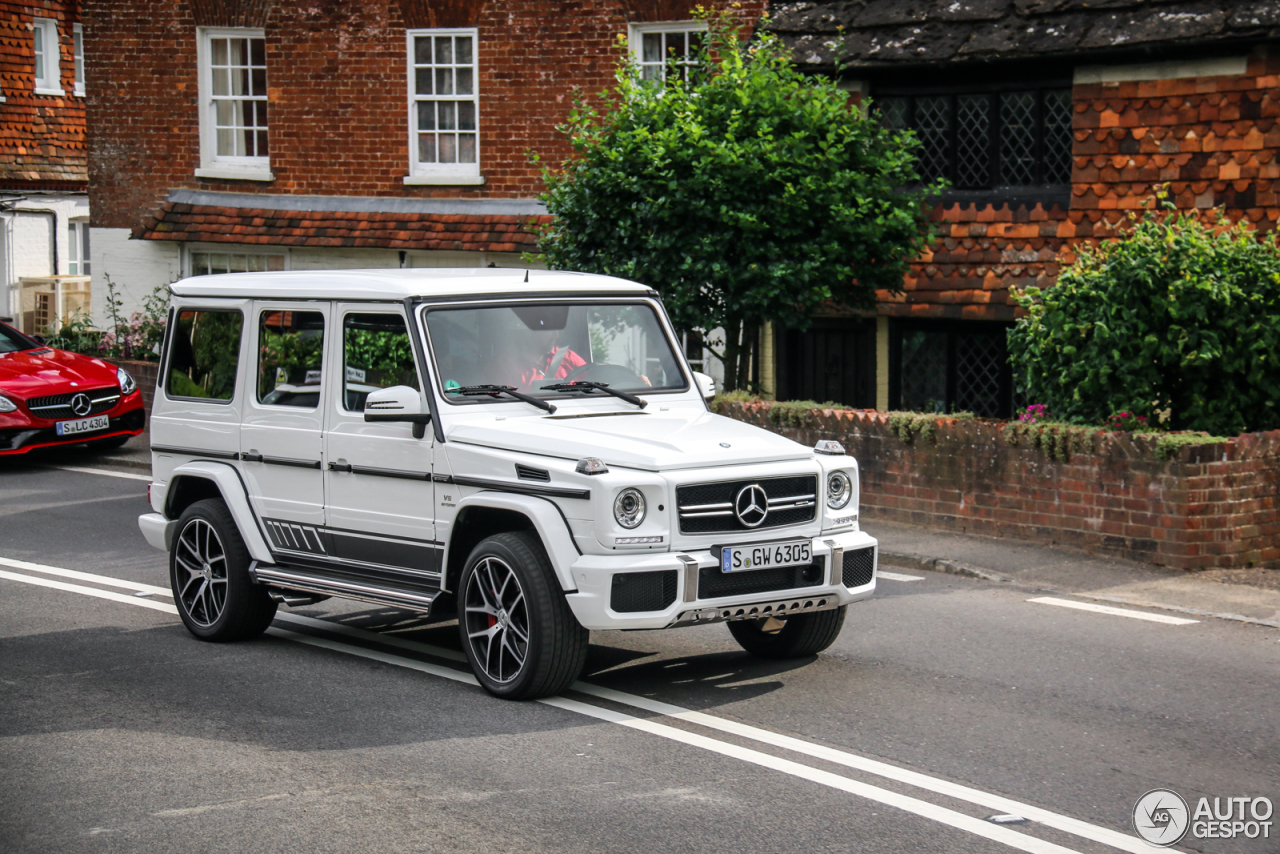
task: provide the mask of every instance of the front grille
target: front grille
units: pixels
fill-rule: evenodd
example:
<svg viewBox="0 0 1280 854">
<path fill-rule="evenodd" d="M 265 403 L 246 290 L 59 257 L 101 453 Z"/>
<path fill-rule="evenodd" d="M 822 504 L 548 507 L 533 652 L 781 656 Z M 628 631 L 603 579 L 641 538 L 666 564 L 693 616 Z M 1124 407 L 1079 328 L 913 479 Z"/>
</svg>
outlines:
<svg viewBox="0 0 1280 854">
<path fill-rule="evenodd" d="M 120 388 L 109 387 L 28 399 L 27 406 L 37 417 L 55 420 L 66 420 L 93 416 L 108 411 L 116 405 L 120 398 Z M 83 414 L 74 412 L 71 407 L 71 400 L 79 393 L 85 394 L 92 402 L 91 410 Z"/>
<path fill-rule="evenodd" d="M 818 557 L 811 564 L 798 566 L 724 573 L 717 567 L 703 567 L 699 573 L 698 599 L 708 599 L 817 586 L 823 583 L 825 577 L 826 557 Z"/>
<path fill-rule="evenodd" d="M 678 570 L 668 570 L 655 572 L 623 573 L 613 575 L 610 605 L 611 609 L 620 613 L 628 613 L 663 610 L 672 604 L 675 600 L 677 592 Z"/>
<path fill-rule="evenodd" d="M 842 580 L 845 587 L 850 588 L 860 587 L 869 583 L 874 579 L 875 553 L 874 547 L 867 547 L 858 550 L 848 551 L 844 553 L 842 569 Z"/>
<path fill-rule="evenodd" d="M 817 494 L 817 478 L 811 475 L 754 480 L 742 480 L 679 486 L 676 491 L 681 533 L 694 534 L 762 530 L 810 522 L 815 518 Z M 769 511 L 763 522 L 753 528 L 742 524 L 735 514 L 734 503 L 740 491 L 756 483 L 765 491 L 769 501 Z"/>
<path fill-rule="evenodd" d="M 108 428 L 66 437 L 57 436 L 55 428 L 20 429 L 0 430 L 0 451 L 16 450 L 30 445 L 51 443 L 74 444 L 89 441 L 112 432 L 141 430 L 145 424 L 145 414 L 143 408 L 139 407 L 110 420 Z"/>
</svg>

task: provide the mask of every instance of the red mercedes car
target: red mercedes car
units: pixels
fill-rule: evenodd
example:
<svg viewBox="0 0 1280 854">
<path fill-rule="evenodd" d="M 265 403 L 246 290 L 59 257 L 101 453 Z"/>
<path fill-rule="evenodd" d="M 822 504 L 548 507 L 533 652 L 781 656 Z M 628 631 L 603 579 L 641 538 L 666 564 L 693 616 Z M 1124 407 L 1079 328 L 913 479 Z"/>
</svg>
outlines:
<svg viewBox="0 0 1280 854">
<path fill-rule="evenodd" d="M 0 455 L 21 454 L 37 448 L 89 442 L 100 447 L 117 447 L 143 431 L 145 424 L 144 404 L 135 379 L 125 370 L 98 359 L 52 348 L 0 322 Z"/>
</svg>

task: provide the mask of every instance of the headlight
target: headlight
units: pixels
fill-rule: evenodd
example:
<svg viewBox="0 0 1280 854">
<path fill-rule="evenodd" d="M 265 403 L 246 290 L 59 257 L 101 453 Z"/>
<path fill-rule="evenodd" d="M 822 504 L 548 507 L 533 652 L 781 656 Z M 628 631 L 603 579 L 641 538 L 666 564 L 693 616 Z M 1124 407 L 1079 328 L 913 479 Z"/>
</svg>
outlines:
<svg viewBox="0 0 1280 854">
<path fill-rule="evenodd" d="M 826 503 L 829 508 L 835 510 L 841 509 L 848 505 L 852 497 L 853 489 L 851 478 L 843 471 L 831 472 L 827 479 L 827 488 Z"/>
<path fill-rule="evenodd" d="M 121 390 L 122 396 L 132 394 L 137 388 L 137 384 L 133 377 L 128 372 L 122 368 L 117 368 L 117 377 Z"/>
<path fill-rule="evenodd" d="M 12 400 L 1 394 L 0 395 L 0 413 L 13 412 L 17 410 L 17 405 Z"/>
<path fill-rule="evenodd" d="M 620 492 L 614 501 L 614 515 L 618 524 L 627 529 L 633 529 L 639 526 L 644 520 L 646 509 L 644 495 L 636 488 L 627 488 Z"/>
</svg>

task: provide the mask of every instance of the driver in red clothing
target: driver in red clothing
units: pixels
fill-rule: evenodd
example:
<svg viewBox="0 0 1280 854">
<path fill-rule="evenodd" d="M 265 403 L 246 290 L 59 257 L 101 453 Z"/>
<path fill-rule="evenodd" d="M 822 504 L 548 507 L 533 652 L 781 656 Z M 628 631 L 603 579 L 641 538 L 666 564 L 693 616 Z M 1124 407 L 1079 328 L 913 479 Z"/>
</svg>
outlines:
<svg viewBox="0 0 1280 854">
<path fill-rule="evenodd" d="M 587 361 L 567 346 L 553 345 L 540 362 L 523 373 L 521 377 L 522 384 L 529 385 L 539 380 L 554 379 L 564 379 L 573 371 L 587 365 Z"/>
</svg>

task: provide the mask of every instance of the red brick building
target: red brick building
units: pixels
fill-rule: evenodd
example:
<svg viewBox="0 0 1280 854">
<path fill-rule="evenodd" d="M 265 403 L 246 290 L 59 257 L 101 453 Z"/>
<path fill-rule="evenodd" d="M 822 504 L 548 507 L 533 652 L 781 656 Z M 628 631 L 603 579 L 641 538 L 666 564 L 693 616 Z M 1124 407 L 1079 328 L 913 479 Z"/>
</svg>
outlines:
<svg viewBox="0 0 1280 854">
<path fill-rule="evenodd" d="M 85 65 L 78 3 L 47 0 L 43 2 L 0 2 L 0 314 L 33 331 L 39 331 L 82 306 L 88 308 L 89 237 L 85 127 Z"/>
<path fill-rule="evenodd" d="M 361 4 L 302 4 L 264 0 L 88 0 L 84 10 L 89 66 L 90 177 L 96 300 L 108 275 L 134 306 L 153 287 L 193 273 L 238 269 L 515 264 L 534 243 L 526 224 L 541 217 L 539 172 L 528 152 L 554 163 L 568 152 L 554 127 L 566 117 L 574 89 L 597 93 L 610 83 L 620 38 L 642 64 L 697 37 L 691 0 L 374 0 Z M 829 399 L 878 408 L 963 409 L 1007 415 L 1016 401 L 1003 336 L 1015 316 L 1011 288 L 1052 282 L 1077 245 L 1106 238 L 1164 182 L 1183 208 L 1219 206 L 1268 230 L 1280 214 L 1280 5 L 1273 0 L 1166 1 L 1162 0 L 835 0 L 773 3 L 765 26 L 783 37 L 806 70 L 838 76 L 851 92 L 871 98 L 888 123 L 914 128 L 923 141 L 922 172 L 951 182 L 933 209 L 939 240 L 913 267 L 902 295 L 883 294 L 876 317 L 827 317 L 803 334 L 768 327 L 761 342 L 758 377 L 779 397 Z M 731 7 L 753 25 L 767 3 L 755 0 Z"/>
<path fill-rule="evenodd" d="M 1224 207 L 1232 218 L 1245 218 L 1264 232 L 1275 228 L 1280 209 L 1280 8 L 1276 0 L 1216 0 L 1212 3 L 1159 0 L 923 0 L 839 0 L 774 3 L 769 28 L 780 35 L 808 71 L 838 75 L 850 90 L 870 97 L 889 124 L 913 127 L 924 144 L 920 169 L 928 178 L 945 177 L 951 185 L 933 207 L 937 242 L 911 269 L 902 295 L 882 294 L 876 318 L 823 319 L 809 335 L 777 334 L 775 385 L 780 397 L 830 399 L 879 408 L 971 410 L 990 415 L 1009 413 L 1016 395 L 1006 362 L 1004 332 L 1016 314 L 1009 293 L 1015 287 L 1050 285 L 1078 246 L 1111 237 L 1129 214 L 1149 204 L 1157 186 L 1168 183 L 1181 209 Z"/>
<path fill-rule="evenodd" d="M 540 167 L 528 158 L 532 151 L 555 163 L 569 152 L 555 126 L 566 119 L 575 89 L 594 94 L 609 86 L 621 51 L 630 45 L 638 60 L 660 71 L 657 55 L 685 51 L 705 26 L 691 18 L 697 0 L 581 0 L 577 2 L 490 0 L 374 0 L 358 4 L 303 4 L 262 0 L 183 0 L 162 4 L 132 0 L 87 0 L 86 41 L 97 60 L 92 67 L 90 177 L 97 270 L 125 289 L 133 305 L 154 287 L 186 275 L 217 270 L 339 267 L 517 265 L 535 241 L 527 226 L 542 217 Z M 749 23 L 758 18 L 763 2 L 747 2 L 735 8 Z"/>
</svg>

